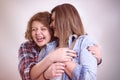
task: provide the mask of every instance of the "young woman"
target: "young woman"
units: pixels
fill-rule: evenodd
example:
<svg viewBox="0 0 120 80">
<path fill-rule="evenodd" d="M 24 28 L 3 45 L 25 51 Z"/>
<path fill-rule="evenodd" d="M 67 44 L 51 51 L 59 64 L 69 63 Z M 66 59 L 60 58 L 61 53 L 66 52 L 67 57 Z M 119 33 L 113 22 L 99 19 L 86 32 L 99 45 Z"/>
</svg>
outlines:
<svg viewBox="0 0 120 80">
<path fill-rule="evenodd" d="M 90 53 L 87 49 L 88 46 L 92 46 L 96 43 L 85 33 L 83 25 L 78 12 L 74 6 L 70 4 L 61 4 L 63 5 L 59 5 L 52 9 L 52 20 L 51 27 L 53 28 L 54 32 L 54 36 L 58 38 L 59 39 L 58 48 L 63 47 L 70 47 L 73 43 L 75 41 L 74 47 L 72 48 L 75 52 L 76 50 L 77 57 L 73 57 L 71 61 L 68 61 L 64 62 L 65 66 L 65 69 L 61 69 L 57 68 L 60 66 L 56 65 L 55 64 L 57 63 L 53 63 L 44 73 L 46 79 L 50 79 L 52 77 L 61 73 L 62 77 L 62 80 L 96 80 L 97 70 L 97 62 L 96 57 L 95 57 L 91 54 Z M 67 53 L 72 53 L 72 52 L 68 50 Z M 65 71 L 64 74 L 63 74 L 61 70 Z M 55 69 L 57 70 L 54 70 Z M 52 74 L 49 74 L 50 73 Z"/>
<path fill-rule="evenodd" d="M 57 61 L 68 61 L 70 60 L 72 56 L 68 56 L 64 54 L 68 54 L 64 51 L 67 49 L 59 49 L 55 51 L 50 55 L 41 61 L 39 63 L 38 60 L 39 52 L 40 52 L 42 47 L 44 47 L 47 43 L 47 46 L 53 41 L 54 44 L 53 38 L 54 40 L 53 33 L 53 32 L 49 25 L 50 25 L 50 14 L 47 12 L 40 12 L 32 16 L 28 23 L 27 29 L 25 33 L 25 37 L 28 41 L 21 44 L 20 48 L 19 49 L 19 56 L 18 54 L 19 62 L 19 66 L 18 64 L 20 74 L 22 79 L 23 80 L 28 80 L 35 79 L 39 76 L 40 76 L 43 71 L 50 65 L 54 62 Z M 62 53 L 61 57 L 59 58 L 57 57 L 60 57 L 56 54 L 55 54 L 56 52 Z M 73 54 L 72 52 L 71 54 Z"/>
</svg>

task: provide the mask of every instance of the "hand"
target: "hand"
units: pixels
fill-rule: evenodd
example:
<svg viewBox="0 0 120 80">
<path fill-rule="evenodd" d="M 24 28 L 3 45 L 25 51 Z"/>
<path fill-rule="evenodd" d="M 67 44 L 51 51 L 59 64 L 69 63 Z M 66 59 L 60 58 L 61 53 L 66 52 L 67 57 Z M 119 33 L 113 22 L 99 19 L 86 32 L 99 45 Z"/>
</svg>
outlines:
<svg viewBox="0 0 120 80">
<path fill-rule="evenodd" d="M 44 76 L 48 79 L 54 78 L 55 77 L 63 75 L 61 74 L 64 73 L 65 65 L 64 63 L 54 63 L 50 66 L 49 67 L 46 71 L 45 70 Z"/>
<path fill-rule="evenodd" d="M 93 55 L 94 56 L 95 56 L 97 60 L 97 63 L 100 63 L 102 58 L 100 47 L 98 45 L 94 44 L 94 46 L 90 46 L 87 48 L 89 52 L 90 51 Z"/>
<path fill-rule="evenodd" d="M 77 56 L 75 51 L 71 50 L 67 48 L 59 48 L 55 50 L 50 53 L 49 52 L 49 56 L 53 61 L 54 62 L 62 62 L 71 61 L 73 57 L 76 57 Z"/>
<path fill-rule="evenodd" d="M 77 65 L 78 64 L 73 61 L 68 61 L 70 62 L 65 62 L 65 73 L 67 73 L 68 77 L 69 75 L 70 80 L 72 80 L 72 73 L 75 68 Z"/>
</svg>

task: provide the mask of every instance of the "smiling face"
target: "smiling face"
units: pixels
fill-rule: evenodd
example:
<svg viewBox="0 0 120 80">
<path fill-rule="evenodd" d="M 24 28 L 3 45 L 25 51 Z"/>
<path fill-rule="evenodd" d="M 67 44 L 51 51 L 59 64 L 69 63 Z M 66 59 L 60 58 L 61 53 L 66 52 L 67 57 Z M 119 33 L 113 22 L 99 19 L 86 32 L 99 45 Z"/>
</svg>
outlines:
<svg viewBox="0 0 120 80">
<path fill-rule="evenodd" d="M 33 21 L 31 26 L 32 28 L 32 34 L 31 32 L 32 36 L 32 37 L 35 43 L 40 47 L 44 46 L 46 44 L 51 40 L 51 36 L 48 28 L 41 23 L 42 22 L 37 21 Z"/>
</svg>

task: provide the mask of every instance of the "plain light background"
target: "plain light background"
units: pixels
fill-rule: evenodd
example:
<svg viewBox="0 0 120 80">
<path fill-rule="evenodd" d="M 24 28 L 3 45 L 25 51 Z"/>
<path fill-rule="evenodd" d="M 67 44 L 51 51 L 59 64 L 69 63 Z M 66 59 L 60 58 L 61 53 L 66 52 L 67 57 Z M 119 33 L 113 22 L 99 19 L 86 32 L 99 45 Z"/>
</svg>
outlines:
<svg viewBox="0 0 120 80">
<path fill-rule="evenodd" d="M 101 47 L 103 59 L 103 63 L 99 66 L 98 67 L 98 79 L 96 80 L 120 80 L 120 69 L 119 71 L 120 65 L 120 61 L 119 63 L 120 55 L 120 31 L 119 33 L 120 27 L 120 1 L 118 0 L 0 0 L 0 80 L 21 80 L 18 70 L 18 50 L 21 43 L 25 41 L 24 37 L 24 33 L 26 29 L 26 26 L 28 21 L 32 15 L 40 11 L 48 11 L 50 12 L 52 8 L 59 4 L 66 3 L 70 3 L 74 5 L 77 9 L 79 12 L 84 26 L 87 33 L 92 37 L 97 40 Z"/>
</svg>

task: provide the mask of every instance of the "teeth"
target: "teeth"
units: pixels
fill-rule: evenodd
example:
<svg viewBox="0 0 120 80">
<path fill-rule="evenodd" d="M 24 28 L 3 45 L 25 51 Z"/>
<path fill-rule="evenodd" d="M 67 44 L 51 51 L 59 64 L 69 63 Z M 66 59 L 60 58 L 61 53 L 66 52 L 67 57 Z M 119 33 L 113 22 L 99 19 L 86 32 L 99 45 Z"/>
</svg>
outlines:
<svg viewBox="0 0 120 80">
<path fill-rule="evenodd" d="M 37 37 L 37 39 L 43 39 L 43 37 Z"/>
<path fill-rule="evenodd" d="M 43 35 L 38 35 L 37 38 L 43 38 Z"/>
<path fill-rule="evenodd" d="M 43 38 L 37 38 L 37 41 L 43 41 Z"/>
<path fill-rule="evenodd" d="M 44 36 L 42 35 L 38 35 L 37 38 L 38 41 L 42 41 L 44 38 Z"/>
</svg>

